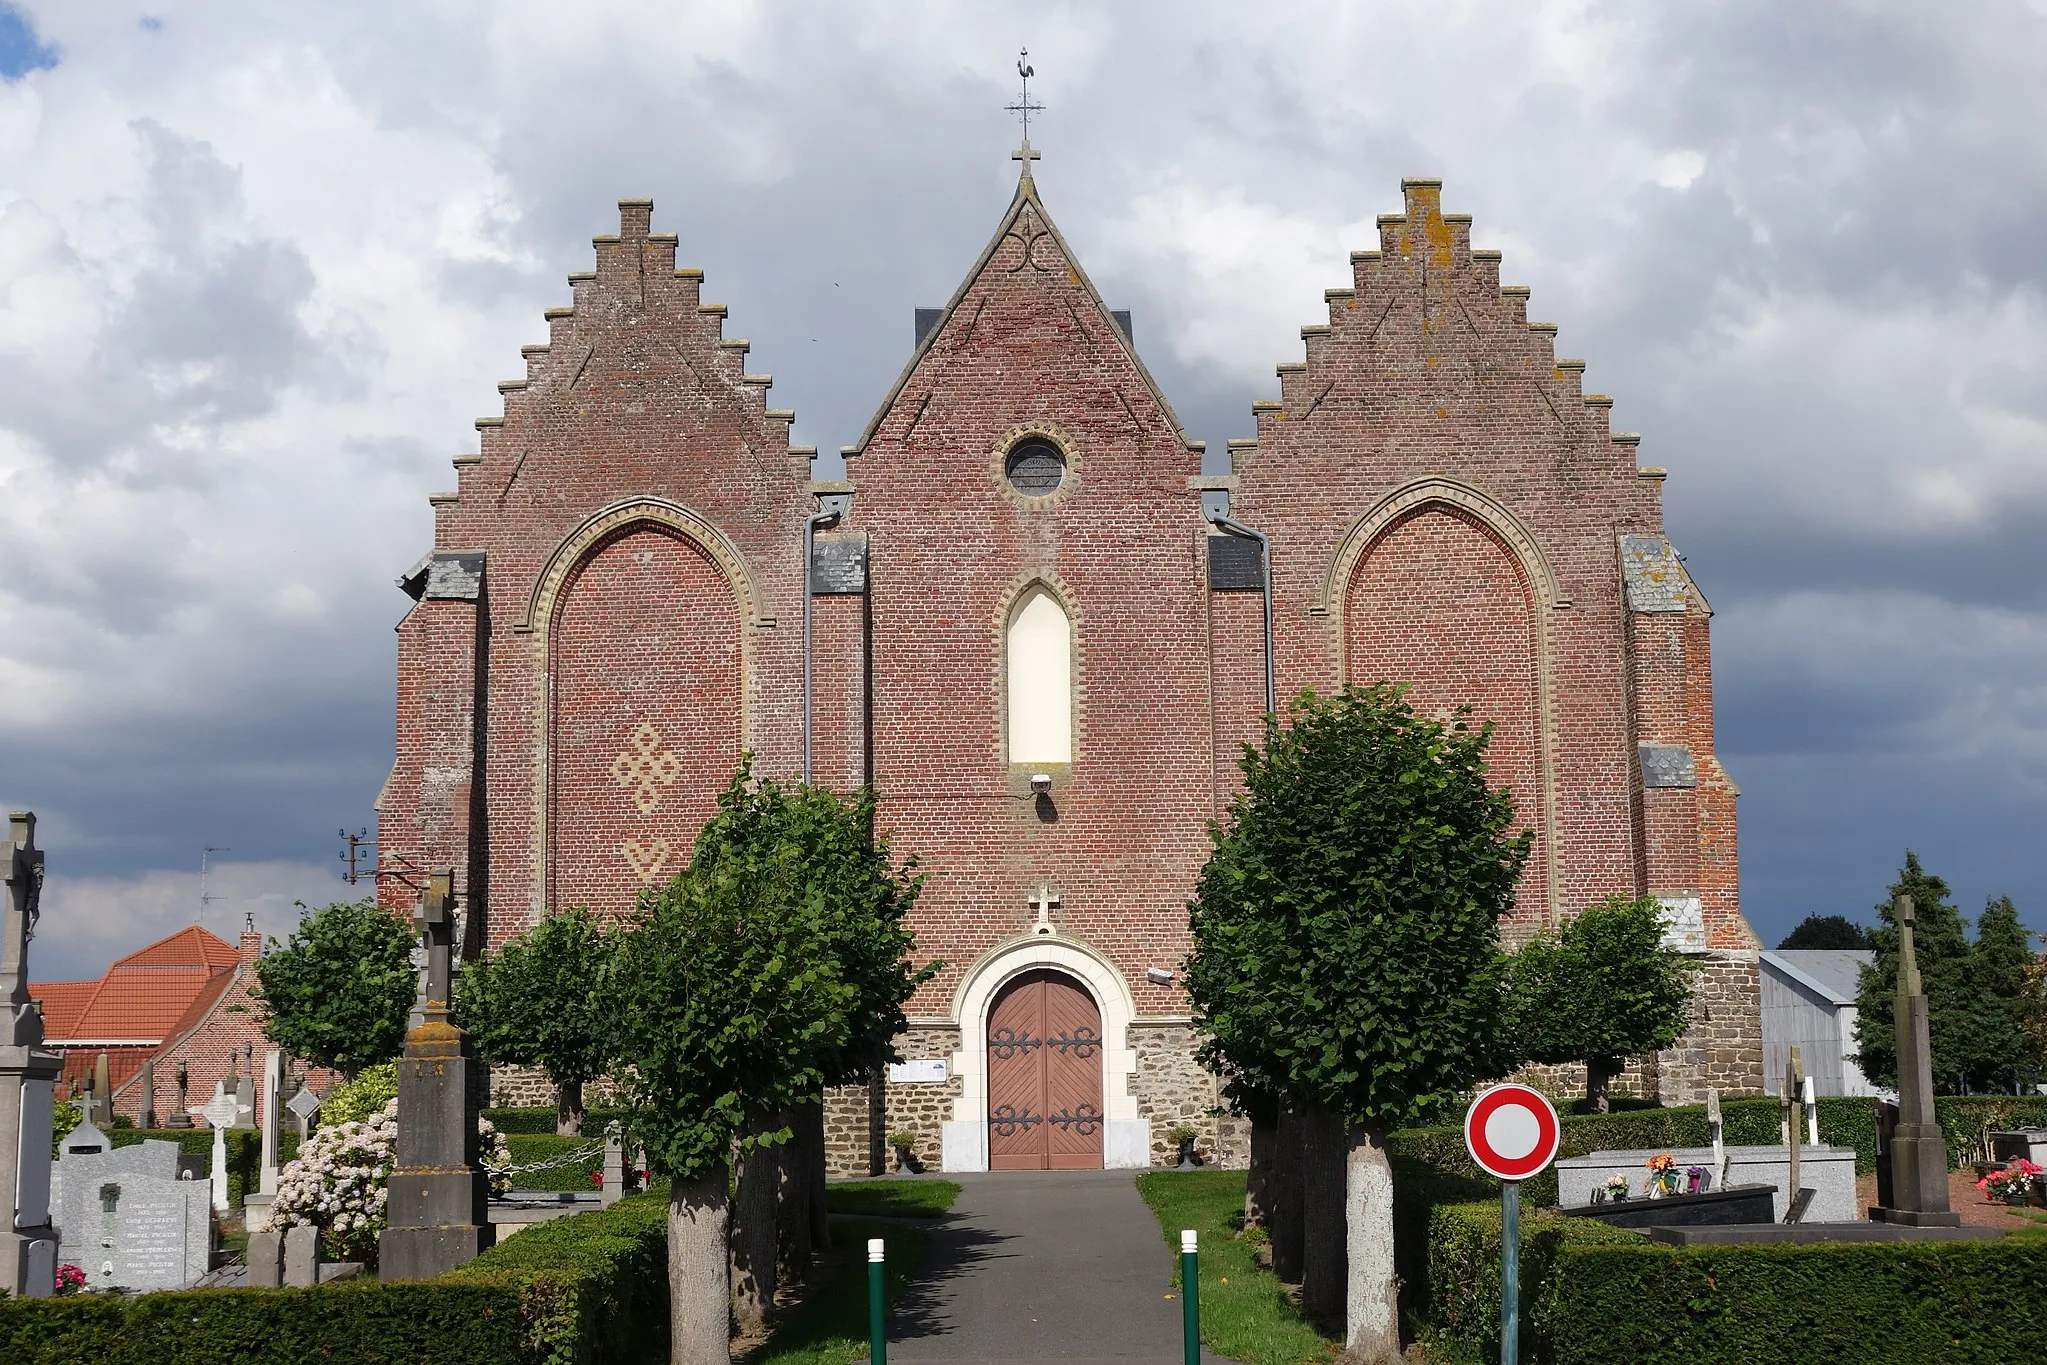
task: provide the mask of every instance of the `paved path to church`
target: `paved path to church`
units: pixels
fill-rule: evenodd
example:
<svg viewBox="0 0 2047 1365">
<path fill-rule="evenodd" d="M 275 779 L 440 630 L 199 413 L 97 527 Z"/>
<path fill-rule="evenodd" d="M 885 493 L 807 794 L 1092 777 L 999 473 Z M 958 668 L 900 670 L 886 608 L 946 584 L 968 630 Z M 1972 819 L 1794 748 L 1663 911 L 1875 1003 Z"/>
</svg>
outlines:
<svg viewBox="0 0 2047 1365">
<path fill-rule="evenodd" d="M 1175 1258 L 1128 1171 L 1012 1172 L 949 1175 L 964 1191 L 934 1231 L 924 1271 L 908 1290 L 890 1322 L 890 1361 L 926 1365 L 941 1361 L 1012 1362 L 1172 1362 L 1181 1361 L 1181 1303 L 1172 1282 Z M 1223 1359 L 1204 1352 L 1203 1360 L 1223 1365 Z"/>
</svg>

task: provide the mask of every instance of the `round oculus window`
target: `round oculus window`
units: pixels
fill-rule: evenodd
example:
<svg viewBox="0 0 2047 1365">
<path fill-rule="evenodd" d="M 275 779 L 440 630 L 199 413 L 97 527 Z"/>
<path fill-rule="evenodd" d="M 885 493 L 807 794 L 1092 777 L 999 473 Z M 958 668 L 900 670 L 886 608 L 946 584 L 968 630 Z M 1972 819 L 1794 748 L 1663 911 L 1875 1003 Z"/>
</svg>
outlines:
<svg viewBox="0 0 2047 1365">
<path fill-rule="evenodd" d="M 1026 497 L 1044 497 L 1056 492 L 1062 483 L 1066 470 L 1065 454 L 1053 442 L 1040 438 L 1029 438 L 1020 442 L 1009 451 L 1005 461 L 1005 475 L 1012 488 Z"/>
</svg>

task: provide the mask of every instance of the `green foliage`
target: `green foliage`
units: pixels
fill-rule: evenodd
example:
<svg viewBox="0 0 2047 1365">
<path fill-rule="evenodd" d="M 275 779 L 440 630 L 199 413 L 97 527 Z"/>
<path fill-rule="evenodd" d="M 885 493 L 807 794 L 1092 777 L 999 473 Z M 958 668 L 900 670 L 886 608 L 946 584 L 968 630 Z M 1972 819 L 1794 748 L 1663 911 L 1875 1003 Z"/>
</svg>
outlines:
<svg viewBox="0 0 2047 1365">
<path fill-rule="evenodd" d="M 1586 1365 L 1622 1360 L 1653 1365 L 1725 1365 L 1764 1360 L 1813 1365 L 1849 1360 L 1881 1362 L 2005 1362 L 2041 1358 L 2047 1351 L 2047 1243 L 2020 1241 L 1668 1248 L 1585 1220 L 1535 1216 L 1523 1219 L 1521 1272 L 1523 1313 L 1522 1358 L 1536 1365 Z M 1433 1220 L 1426 1316 L 1452 1361 L 1491 1360 L 1496 1352 L 1500 1226 L 1496 1203 L 1443 1207 Z"/>
<path fill-rule="evenodd" d="M 849 1219 L 833 1221 L 834 1244 L 850 1249 L 831 1278 L 813 1290 L 799 1309 L 776 1324 L 767 1342 L 749 1360 L 749 1365 L 847 1365 L 868 1355 L 867 1267 L 864 1258 L 851 1249 L 863 1247 L 869 1237 L 885 1240 L 884 1298 L 890 1312 L 899 1311 L 906 1293 L 925 1259 L 929 1239 L 923 1230 L 902 1224 Z"/>
<path fill-rule="evenodd" d="M 1233 800 L 1190 907 L 1193 945 L 1184 976 L 1204 1038 L 1201 1058 L 1256 1091 L 1289 1094 L 1357 1122 L 1389 1127 L 1408 1121 L 1449 1095 L 1507 1070 L 1496 921 L 1509 909 L 1531 836 L 1508 834 L 1515 817 L 1509 794 L 1488 787 L 1485 754 L 1491 730 L 1417 716 L 1398 686 L 1345 689 L 1328 701 L 1305 691 L 1291 708 L 1288 726 L 1269 729 L 1265 751 L 1245 747 L 1243 789 Z"/>
<path fill-rule="evenodd" d="M 492 956 L 467 965 L 460 976 L 458 1018 L 484 1057 L 491 1061 L 541 1067 L 555 1085 L 578 1085 L 604 1073 L 616 1052 L 616 1026 L 608 977 L 617 936 L 587 910 L 580 907 L 546 914 L 531 929 L 509 940 Z"/>
<path fill-rule="evenodd" d="M 318 1114 L 318 1127 L 337 1127 L 344 1122 L 361 1122 L 373 1114 L 380 1113 L 389 1102 L 397 1097 L 398 1085 L 395 1063 L 384 1063 L 363 1068 L 353 1080 L 336 1086 L 325 1096 Z"/>
<path fill-rule="evenodd" d="M 519 1190 L 557 1192 L 589 1192 L 601 1187 L 592 1175 L 601 1175 L 603 1160 L 600 1138 L 554 1135 L 551 1124 L 545 1133 L 513 1133 L 504 1135 L 514 1166 L 526 1166 L 549 1161 L 579 1150 L 586 1155 L 578 1161 L 522 1173 L 514 1177 L 514 1185 Z"/>
<path fill-rule="evenodd" d="M 557 1131 L 557 1110 L 551 1106 L 539 1107 L 495 1107 L 483 1109 L 481 1115 L 492 1122 L 504 1134 L 536 1134 L 555 1135 Z M 585 1115 L 586 1131 L 600 1134 L 613 1120 L 623 1123 L 628 1116 L 627 1111 L 620 1108 L 594 1107 L 587 1110 Z"/>
<path fill-rule="evenodd" d="M 1966 921 L 1950 900 L 1946 882 L 1924 870 L 1916 854 L 1909 849 L 1890 898 L 1877 907 L 1881 924 L 1870 933 L 1876 963 L 1863 971 L 1858 993 L 1857 1058 L 1868 1078 L 1882 1086 L 1897 1084 L 1894 1027 L 1899 935 L 1892 906 L 1896 895 L 1911 895 L 1915 908 L 1915 954 L 1926 995 L 1934 1084 L 1939 1093 L 2012 1089 L 2042 1063 L 2028 1029 L 2029 972 L 2033 961 L 2027 936 L 2008 897 L 1988 902 L 1973 946 L 1969 940 Z"/>
<path fill-rule="evenodd" d="M 787 1140 L 789 1129 L 742 1135 L 749 1117 L 776 1113 L 816 1094 L 854 1039 L 849 1017 L 861 998 L 813 911 L 803 852 L 784 836 L 784 796 L 772 783 L 754 783 L 744 763 L 696 844 L 690 866 L 661 892 L 643 898 L 639 916 L 620 944 L 616 967 L 624 1085 L 633 1112 L 629 1124 L 656 1170 L 694 1180 L 723 1167 L 736 1141 L 744 1149 Z"/>
<path fill-rule="evenodd" d="M 53 1104 L 52 1153 L 53 1160 L 60 1156 L 62 1143 L 83 1121 L 83 1107 L 74 1101 L 62 1100 Z"/>
<path fill-rule="evenodd" d="M 583 1361 L 654 1362 L 668 1359 L 665 1202 L 645 1195 L 604 1210 L 537 1225 L 437 1281 L 384 1284 L 359 1279 L 308 1290 L 209 1290 L 31 1300 L 0 1299 L 0 1360 L 27 1365 L 294 1365 L 316 1360 L 334 1365 L 567 1365 Z"/>
<path fill-rule="evenodd" d="M 929 1179 L 925 1180 L 866 1180 L 829 1184 L 826 1189 L 826 1205 L 831 1214 L 899 1218 L 935 1218 L 948 1210 L 961 1192 L 961 1185 L 946 1180 Z"/>
<path fill-rule="evenodd" d="M 415 940 L 409 925 L 368 900 L 330 904 L 303 917 L 285 945 L 270 939 L 256 969 L 257 982 L 251 993 L 267 1006 L 266 1036 L 296 1057 L 350 1074 L 365 1066 L 392 1060 L 402 1051 L 407 1017 L 417 993 L 417 973 L 410 959 Z"/>
<path fill-rule="evenodd" d="M 1866 950 L 1871 946 L 1868 930 L 1844 916 L 1836 914 L 1812 914 L 1801 921 L 1777 946 L 1779 950 Z"/>
<path fill-rule="evenodd" d="M 1259 1263 L 1257 1238 L 1240 1236 L 1246 1176 L 1242 1171 L 1154 1172 L 1138 1176 L 1138 1190 L 1157 1216 L 1163 1238 L 1174 1253 L 1176 1289 L 1179 1230 L 1190 1228 L 1199 1233 L 1199 1277 L 1202 1341 L 1215 1355 L 1253 1365 L 1292 1365 L 1328 1358 L 1337 1347 L 1306 1321 L 1273 1274 Z"/>
<path fill-rule="evenodd" d="M 1510 957 L 1507 971 L 1515 1044 L 1526 1059 L 1547 1064 L 1586 1062 L 1590 1079 L 1588 1097 L 1598 1109 L 1603 1103 L 1607 1079 L 1619 1070 L 1624 1058 L 1669 1048 L 1682 1033 L 1688 1018 L 1694 962 L 1663 944 L 1662 908 L 1656 900 L 1613 896 L 1588 907 L 1559 928 L 1543 931 Z"/>
</svg>

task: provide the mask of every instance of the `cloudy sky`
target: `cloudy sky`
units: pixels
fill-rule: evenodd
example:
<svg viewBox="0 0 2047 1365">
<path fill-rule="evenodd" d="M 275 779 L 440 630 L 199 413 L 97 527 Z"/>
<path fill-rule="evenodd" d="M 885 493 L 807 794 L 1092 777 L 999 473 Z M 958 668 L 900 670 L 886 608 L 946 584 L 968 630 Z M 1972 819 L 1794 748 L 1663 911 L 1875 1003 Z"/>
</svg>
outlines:
<svg viewBox="0 0 2047 1365">
<path fill-rule="evenodd" d="M 1669 527 L 1714 604 L 1721 755 L 1740 786 L 1744 903 L 1771 942 L 1808 911 L 1868 914 L 1908 844 L 1955 885 L 1970 913 L 2001 892 L 2047 931 L 2047 597 L 2034 559 L 2047 519 L 2047 3 L 1290 3 L 543 3 L 365 0 L 343 6 L 19 0 L 0 13 L 0 800 L 38 810 L 52 873 L 37 976 L 82 975 L 198 914 L 200 850 L 219 845 L 206 923 L 287 928 L 293 900 L 337 897 L 336 829 L 362 827 L 390 760 L 397 575 L 429 545 L 428 504 L 543 326 L 623 197 L 648 196 L 776 386 L 802 441 L 830 451 L 855 438 L 911 347 L 913 306 L 944 302 L 1009 200 L 1016 49 L 1031 47 L 1042 192 L 1112 305 L 1135 309 L 1138 342 L 1193 433 L 1221 449 L 1287 359 L 1408 175 L 1435 175 L 1575 357 L 1669 479 Z"/>
</svg>

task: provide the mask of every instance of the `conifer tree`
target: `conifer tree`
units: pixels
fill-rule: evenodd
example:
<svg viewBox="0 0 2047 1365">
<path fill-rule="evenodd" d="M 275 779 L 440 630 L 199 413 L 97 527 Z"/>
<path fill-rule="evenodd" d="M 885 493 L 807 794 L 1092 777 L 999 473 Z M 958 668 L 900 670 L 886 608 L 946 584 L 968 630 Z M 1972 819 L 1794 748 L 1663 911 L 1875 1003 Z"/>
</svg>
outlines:
<svg viewBox="0 0 2047 1365">
<path fill-rule="evenodd" d="M 1895 897 L 1908 894 L 1913 899 L 1915 954 L 1927 997 L 1933 1076 L 1937 1092 L 1953 1093 L 1965 1082 L 1978 1053 L 1975 996 L 1969 981 L 1970 950 L 1965 923 L 1944 880 L 1924 869 L 1916 852 L 1909 849 L 1888 897 L 1875 908 L 1880 923 L 1869 932 L 1875 963 L 1863 969 L 1859 983 L 1857 1030 L 1858 1061 L 1865 1075 L 1878 1086 L 1893 1087 L 1897 1084 L 1893 1007 L 1897 984 L 1899 935 L 1894 912 Z"/>
<path fill-rule="evenodd" d="M 1777 946 L 1779 950 L 1867 950 L 1870 946 L 1868 931 L 1862 926 L 1839 914 L 1812 914 L 1800 922 Z"/>
</svg>

